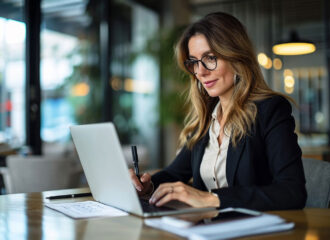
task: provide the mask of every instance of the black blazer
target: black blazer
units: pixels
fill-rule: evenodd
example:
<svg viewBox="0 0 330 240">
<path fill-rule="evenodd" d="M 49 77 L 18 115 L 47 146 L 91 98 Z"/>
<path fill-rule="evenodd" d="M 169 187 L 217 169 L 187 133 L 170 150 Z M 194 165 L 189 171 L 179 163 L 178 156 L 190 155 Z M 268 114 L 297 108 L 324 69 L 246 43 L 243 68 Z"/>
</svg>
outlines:
<svg viewBox="0 0 330 240">
<path fill-rule="evenodd" d="M 304 208 L 307 196 L 305 186 L 305 180 L 301 157 L 301 150 L 297 142 L 297 136 L 294 132 L 295 124 L 290 103 L 283 97 L 279 96 L 275 96 L 264 100 L 256 102 L 257 110 L 257 114 L 256 121 L 250 134 L 241 140 L 235 147 L 230 143 L 228 148 L 226 170 L 226 174 L 228 185 L 226 188 L 214 189 L 211 190 L 218 195 L 221 203 L 220 208 L 233 207 L 240 207 L 261 210 L 297 209 Z M 207 134 L 197 142 L 191 151 L 184 146 L 172 163 L 168 167 L 152 176 L 152 180 L 156 188 L 160 183 L 169 182 L 181 181 L 186 183 L 193 177 L 193 186 L 198 189 L 206 191 L 206 187 L 200 175 L 200 167 L 205 148 L 209 140 L 209 134 Z"/>
</svg>

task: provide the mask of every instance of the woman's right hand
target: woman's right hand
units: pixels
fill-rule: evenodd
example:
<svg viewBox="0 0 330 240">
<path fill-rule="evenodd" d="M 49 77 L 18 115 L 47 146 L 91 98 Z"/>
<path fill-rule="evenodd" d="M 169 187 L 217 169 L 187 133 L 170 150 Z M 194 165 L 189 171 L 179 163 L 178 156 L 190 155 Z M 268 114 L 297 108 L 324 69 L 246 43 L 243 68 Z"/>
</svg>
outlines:
<svg viewBox="0 0 330 240">
<path fill-rule="evenodd" d="M 140 177 L 140 181 L 138 178 L 135 174 L 134 170 L 133 169 L 129 169 L 130 176 L 133 183 L 137 191 L 139 196 L 148 195 L 146 194 L 151 194 L 153 190 L 153 186 L 151 181 L 151 177 L 149 173 L 145 173 L 141 176 Z"/>
</svg>

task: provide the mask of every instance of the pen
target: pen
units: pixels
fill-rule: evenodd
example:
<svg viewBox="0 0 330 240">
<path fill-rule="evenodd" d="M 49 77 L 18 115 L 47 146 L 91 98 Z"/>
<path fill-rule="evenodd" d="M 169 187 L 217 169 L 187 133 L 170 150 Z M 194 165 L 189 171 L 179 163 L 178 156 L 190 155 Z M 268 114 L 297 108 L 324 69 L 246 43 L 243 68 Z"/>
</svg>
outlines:
<svg viewBox="0 0 330 240">
<path fill-rule="evenodd" d="M 79 193 L 75 194 L 71 194 L 61 195 L 49 196 L 45 198 L 47 199 L 51 199 L 49 200 L 58 199 L 72 198 L 83 197 L 92 196 L 92 194 L 90 193 Z"/>
<path fill-rule="evenodd" d="M 131 149 L 133 158 L 133 162 L 136 176 L 139 178 L 137 179 L 140 179 L 139 172 L 138 159 L 137 150 L 136 146 L 131 146 Z"/>
</svg>

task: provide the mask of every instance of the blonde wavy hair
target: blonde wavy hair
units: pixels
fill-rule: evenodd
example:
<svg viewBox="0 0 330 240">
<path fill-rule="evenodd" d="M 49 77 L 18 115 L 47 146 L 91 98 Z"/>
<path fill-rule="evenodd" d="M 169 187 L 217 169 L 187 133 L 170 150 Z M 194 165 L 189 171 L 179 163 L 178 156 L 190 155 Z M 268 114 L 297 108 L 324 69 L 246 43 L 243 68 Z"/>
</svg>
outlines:
<svg viewBox="0 0 330 240">
<path fill-rule="evenodd" d="M 190 149 L 207 133 L 211 122 L 211 114 L 220 98 L 216 97 L 210 97 L 203 87 L 199 87 L 198 81 L 195 76 L 185 69 L 183 62 L 189 58 L 188 43 L 191 37 L 200 34 L 205 36 L 212 51 L 217 57 L 229 62 L 239 79 L 235 84 L 232 99 L 224 129 L 230 126 L 231 132 L 230 136 L 233 146 L 236 146 L 237 142 L 248 134 L 252 127 L 255 121 L 257 113 L 256 101 L 264 99 L 274 95 L 283 95 L 275 92 L 268 87 L 263 77 L 251 42 L 243 25 L 234 17 L 226 13 L 218 12 L 209 14 L 197 22 L 190 25 L 183 33 L 176 46 L 176 56 L 180 68 L 190 74 L 190 88 L 187 97 L 187 102 L 189 105 L 189 110 L 184 123 L 184 127 L 180 135 L 179 142 L 180 146 L 186 145 Z"/>
</svg>

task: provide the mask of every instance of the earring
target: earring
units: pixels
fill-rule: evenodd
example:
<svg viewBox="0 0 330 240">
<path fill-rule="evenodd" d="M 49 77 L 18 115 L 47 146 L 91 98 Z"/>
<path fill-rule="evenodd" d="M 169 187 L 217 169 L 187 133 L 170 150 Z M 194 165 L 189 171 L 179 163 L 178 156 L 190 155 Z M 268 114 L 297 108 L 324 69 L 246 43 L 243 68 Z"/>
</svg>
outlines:
<svg viewBox="0 0 330 240">
<path fill-rule="evenodd" d="M 239 81 L 240 79 L 239 74 L 238 76 L 235 72 L 234 77 L 234 85 L 236 85 Z"/>
<path fill-rule="evenodd" d="M 200 93 L 202 90 L 202 86 L 199 80 L 197 79 L 196 78 L 197 82 L 197 86 Z"/>
</svg>

